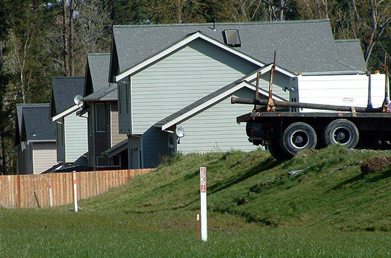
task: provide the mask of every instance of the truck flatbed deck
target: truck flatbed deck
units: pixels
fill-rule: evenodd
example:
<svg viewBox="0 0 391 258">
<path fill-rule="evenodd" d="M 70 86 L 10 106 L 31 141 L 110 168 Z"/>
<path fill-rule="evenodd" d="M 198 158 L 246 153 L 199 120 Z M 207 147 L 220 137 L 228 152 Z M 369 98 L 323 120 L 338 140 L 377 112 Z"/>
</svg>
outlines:
<svg viewBox="0 0 391 258">
<path fill-rule="evenodd" d="M 294 112 L 286 111 L 284 112 L 278 111 L 274 112 L 251 112 L 240 116 L 236 118 L 237 123 L 247 122 L 252 119 L 259 118 L 283 117 L 308 118 L 356 118 L 382 118 L 391 119 L 391 113 L 383 113 L 375 112 L 371 113 L 353 112 Z"/>
</svg>

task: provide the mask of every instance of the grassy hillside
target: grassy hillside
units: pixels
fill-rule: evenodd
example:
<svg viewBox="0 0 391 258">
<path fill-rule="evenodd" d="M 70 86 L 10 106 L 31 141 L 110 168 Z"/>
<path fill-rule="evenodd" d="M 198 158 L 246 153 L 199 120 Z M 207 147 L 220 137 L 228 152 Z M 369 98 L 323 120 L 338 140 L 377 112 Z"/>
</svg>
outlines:
<svg viewBox="0 0 391 258">
<path fill-rule="evenodd" d="M 170 210 L 185 210 L 197 212 L 199 208 L 199 166 L 207 166 L 208 206 L 209 211 L 241 215 L 249 222 L 255 222 L 274 227 L 323 226 L 344 230 L 389 231 L 391 227 L 391 176 L 391 167 L 378 173 L 365 176 L 360 171 L 361 164 L 370 156 L 391 154 L 383 152 L 350 150 L 339 146 L 333 146 L 331 148 L 303 153 L 292 160 L 281 163 L 270 157 L 269 152 L 257 151 L 249 153 L 238 152 L 182 155 L 178 155 L 147 175 L 137 178 L 130 183 L 115 189 L 99 197 L 81 202 L 82 207 L 88 210 L 122 210 L 127 213 L 151 213 Z M 297 176 L 289 176 L 289 172 L 300 170 Z"/>
<path fill-rule="evenodd" d="M 275 160 L 265 151 L 246 153 L 239 152 L 181 155 L 169 159 L 155 171 L 135 178 L 123 186 L 111 189 L 107 193 L 79 202 L 80 212 L 68 212 L 72 205 L 40 209 L 0 209 L 0 257 L 15 258 L 28 257 L 321 257 L 391 257 L 390 231 L 391 227 L 391 168 L 366 176 L 361 175 L 360 166 L 370 156 L 391 155 L 387 152 L 363 151 L 354 151 L 336 146 L 327 149 L 302 153 L 290 161 L 281 163 Z M 208 239 L 206 243 L 196 240 L 196 215 L 199 211 L 199 166 L 207 166 L 208 206 Z M 291 171 L 302 171 L 295 176 L 288 176 Z"/>
</svg>

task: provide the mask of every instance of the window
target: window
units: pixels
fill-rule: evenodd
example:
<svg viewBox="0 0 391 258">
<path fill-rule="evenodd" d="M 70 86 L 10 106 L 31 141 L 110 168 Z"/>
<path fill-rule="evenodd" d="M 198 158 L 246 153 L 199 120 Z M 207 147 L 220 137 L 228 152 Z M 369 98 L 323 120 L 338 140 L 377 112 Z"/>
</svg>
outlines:
<svg viewBox="0 0 391 258">
<path fill-rule="evenodd" d="M 118 85 L 118 94 L 119 114 L 129 114 L 130 108 L 130 100 L 129 96 L 130 92 L 130 83 L 123 82 L 119 82 Z"/>
<path fill-rule="evenodd" d="M 94 105 L 96 106 L 95 110 L 96 124 L 96 132 L 105 132 L 106 122 L 106 116 L 105 105 L 101 103 Z"/>
<path fill-rule="evenodd" d="M 174 153 L 175 151 L 175 147 L 174 134 L 172 133 L 171 132 L 168 136 L 168 145 L 169 151 L 170 153 Z"/>
<path fill-rule="evenodd" d="M 111 166 L 113 166 L 120 167 L 121 165 L 121 161 L 120 156 L 114 156 L 113 158 L 112 156 L 111 162 Z"/>
<path fill-rule="evenodd" d="M 120 116 L 123 112 L 122 113 L 123 100 L 123 95 L 122 91 L 123 85 L 120 83 L 116 84 L 118 85 L 118 101 L 119 109 L 118 109 Z"/>
<path fill-rule="evenodd" d="M 125 106 L 126 108 L 125 113 L 128 114 L 129 114 L 129 95 L 130 85 L 128 84 L 126 84 L 125 91 Z"/>
<path fill-rule="evenodd" d="M 106 122 L 106 126 L 109 127 L 110 125 L 111 113 L 110 115 L 111 110 L 110 105 L 111 104 L 107 105 L 106 112 L 106 119 L 105 117 Z"/>
<path fill-rule="evenodd" d="M 57 145 L 58 147 L 61 143 L 60 142 L 60 136 L 61 132 L 60 129 L 61 131 L 60 126 L 57 122 L 57 133 L 56 137 L 57 135 L 56 140 Z"/>
<path fill-rule="evenodd" d="M 65 132 L 64 119 L 62 120 L 63 122 L 61 125 L 61 146 L 64 146 L 65 144 Z"/>
<path fill-rule="evenodd" d="M 63 146 L 64 144 L 65 136 L 64 127 L 63 123 L 64 121 L 63 119 L 61 123 L 57 123 L 57 146 Z"/>
</svg>

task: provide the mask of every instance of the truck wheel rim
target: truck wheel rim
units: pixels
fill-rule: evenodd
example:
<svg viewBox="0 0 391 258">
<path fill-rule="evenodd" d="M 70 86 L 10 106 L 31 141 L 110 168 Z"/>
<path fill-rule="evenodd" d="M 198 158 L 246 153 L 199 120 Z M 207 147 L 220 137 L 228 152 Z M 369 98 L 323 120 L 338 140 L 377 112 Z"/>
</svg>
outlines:
<svg viewBox="0 0 391 258">
<path fill-rule="evenodd" d="M 333 132 L 333 141 L 337 144 L 345 145 L 349 143 L 351 141 L 351 137 L 352 133 L 351 132 L 348 128 L 342 127 L 337 127 Z"/>
<path fill-rule="evenodd" d="M 291 145 L 298 149 L 304 149 L 308 146 L 309 142 L 309 138 L 307 133 L 305 131 L 301 130 L 294 131 L 290 139 L 291 141 Z"/>
</svg>

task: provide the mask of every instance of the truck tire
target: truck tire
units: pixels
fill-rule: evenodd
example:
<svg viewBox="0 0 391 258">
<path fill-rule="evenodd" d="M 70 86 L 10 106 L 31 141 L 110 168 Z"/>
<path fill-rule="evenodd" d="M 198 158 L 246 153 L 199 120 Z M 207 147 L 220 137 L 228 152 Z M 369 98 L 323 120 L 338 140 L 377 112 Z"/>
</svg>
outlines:
<svg viewBox="0 0 391 258">
<path fill-rule="evenodd" d="M 285 130 L 283 134 L 283 138 L 282 147 L 284 151 L 290 153 L 291 155 L 295 155 L 300 151 L 307 149 L 314 149 L 317 144 L 317 136 L 315 130 L 309 124 L 302 122 L 295 122 L 297 123 L 290 124 Z"/>
<path fill-rule="evenodd" d="M 349 148 L 355 148 L 359 140 L 359 131 L 354 123 L 346 119 L 336 119 L 329 123 L 325 129 L 323 133 L 324 141 L 327 146 L 331 145 L 338 144 L 345 146 Z"/>
<path fill-rule="evenodd" d="M 293 158 L 293 155 L 284 151 L 280 143 L 276 140 L 272 140 L 269 144 L 268 147 L 270 154 L 276 159 L 280 161 L 285 161 L 289 160 Z"/>
<path fill-rule="evenodd" d="M 364 135 L 360 134 L 360 138 L 359 140 L 358 147 L 362 149 L 368 149 L 377 150 L 381 149 L 382 143 L 382 142 L 379 136 L 371 135 L 367 135 L 369 134 Z"/>
</svg>

